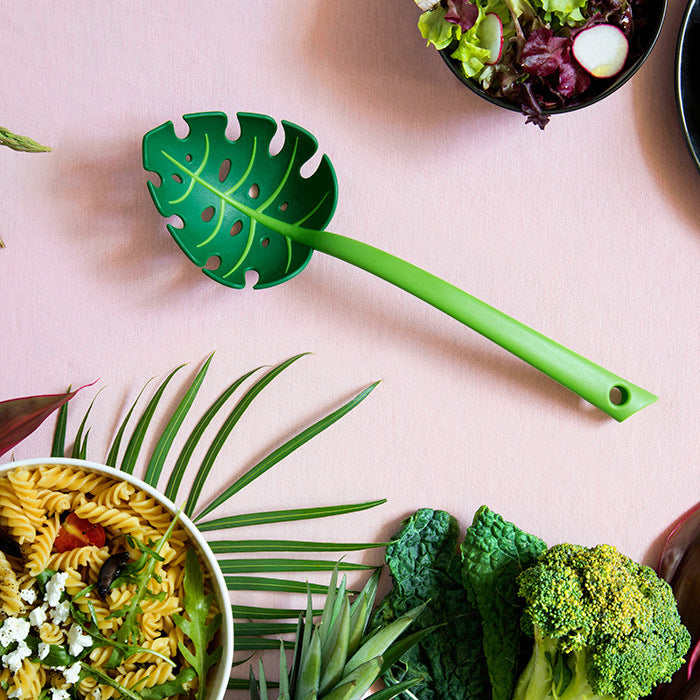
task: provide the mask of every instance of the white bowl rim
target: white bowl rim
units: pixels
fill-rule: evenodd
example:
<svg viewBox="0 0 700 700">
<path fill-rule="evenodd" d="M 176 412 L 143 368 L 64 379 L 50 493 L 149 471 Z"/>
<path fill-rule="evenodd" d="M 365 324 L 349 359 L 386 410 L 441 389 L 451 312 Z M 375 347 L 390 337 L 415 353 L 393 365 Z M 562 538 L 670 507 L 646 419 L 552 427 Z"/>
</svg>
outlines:
<svg viewBox="0 0 700 700">
<path fill-rule="evenodd" d="M 203 556 L 215 581 L 215 593 L 222 616 L 223 651 L 214 679 L 210 686 L 211 694 L 207 696 L 207 700 L 221 700 L 226 692 L 233 660 L 234 646 L 233 617 L 227 586 L 217 560 L 208 543 L 192 520 L 182 512 L 177 520 L 186 530 L 191 538 L 195 541 L 200 552 Z M 156 489 L 133 475 L 115 468 L 89 460 L 60 457 L 45 457 L 24 459 L 10 462 L 0 465 L 0 475 L 13 469 L 24 467 L 35 467 L 45 465 L 60 465 L 71 466 L 100 472 L 125 481 L 144 491 L 156 499 L 174 515 L 179 509 L 173 502 Z"/>
</svg>

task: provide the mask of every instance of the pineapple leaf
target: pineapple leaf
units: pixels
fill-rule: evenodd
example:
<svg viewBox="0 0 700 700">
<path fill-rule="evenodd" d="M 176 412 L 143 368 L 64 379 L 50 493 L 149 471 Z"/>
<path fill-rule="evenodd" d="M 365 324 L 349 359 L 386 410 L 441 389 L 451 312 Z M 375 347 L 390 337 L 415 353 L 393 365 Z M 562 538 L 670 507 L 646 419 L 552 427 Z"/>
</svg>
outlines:
<svg viewBox="0 0 700 700">
<path fill-rule="evenodd" d="M 205 521 L 196 523 L 198 528 L 201 532 L 208 531 L 275 523 L 336 516 L 372 508 L 386 503 L 386 498 L 368 502 L 355 504 L 271 511 L 243 514 Z"/>
<path fill-rule="evenodd" d="M 191 516 L 195 508 L 205 481 L 226 439 L 254 399 L 267 386 L 282 372 L 294 362 L 309 353 L 301 353 L 279 364 L 271 369 L 250 388 L 240 400 L 221 428 L 210 446 L 196 475 L 184 509 L 186 515 Z M 219 504 L 228 499 L 228 495 L 221 494 Z"/>
<path fill-rule="evenodd" d="M 275 450 L 247 472 L 232 485 L 210 503 L 194 520 L 197 521 L 222 504 L 231 497 L 299 447 L 337 421 L 364 400 L 379 382 L 375 382 L 356 395 L 355 397 L 335 411 L 329 414 L 308 428 L 304 430 Z"/>
<path fill-rule="evenodd" d="M 162 396 L 167 386 L 173 377 L 184 365 L 181 365 L 173 370 L 160 385 L 147 405 L 133 432 L 125 451 L 121 465 L 121 470 L 132 475 L 147 431 Z"/>
<path fill-rule="evenodd" d="M 352 692 L 346 695 L 338 695 L 345 700 L 360 700 L 378 678 L 382 664 L 381 656 L 367 660 L 362 663 L 349 672 L 344 674 L 340 687 L 352 683 L 353 687 Z M 331 700 L 333 696 L 332 692 L 323 699 L 326 700 Z"/>
<path fill-rule="evenodd" d="M 156 487 L 170 448 L 203 382 L 210 364 L 213 357 L 213 352 L 206 360 L 193 381 L 176 409 L 173 413 L 154 450 L 144 476 L 144 481 L 150 485 Z"/>
<path fill-rule="evenodd" d="M 382 689 L 368 696 L 367 700 L 389 700 L 408 690 L 417 684 L 422 680 L 420 676 Z"/>
<path fill-rule="evenodd" d="M 380 657 L 414 620 L 418 617 L 425 607 L 425 603 L 412 609 L 386 626 L 379 629 L 365 641 L 347 663 L 344 672 L 346 677 L 361 666 L 373 659 Z"/>
<path fill-rule="evenodd" d="M 302 655 L 302 659 L 297 678 L 295 694 L 295 698 L 304 698 L 311 693 L 317 694 L 318 692 L 321 669 L 321 636 L 317 628 L 312 634 L 309 644 Z"/>
<path fill-rule="evenodd" d="M 331 627 L 327 632 L 323 641 L 321 653 L 322 661 L 322 668 L 318 691 L 323 694 L 335 686 L 341 678 L 347 656 L 350 628 L 349 598 L 342 593 L 340 609 Z"/>
<path fill-rule="evenodd" d="M 247 379 L 262 368 L 258 367 L 244 374 L 226 388 L 200 419 L 185 443 L 177 459 L 166 487 L 165 496 L 175 502 L 180 484 L 193 453 L 207 427 L 226 402 Z"/>
</svg>

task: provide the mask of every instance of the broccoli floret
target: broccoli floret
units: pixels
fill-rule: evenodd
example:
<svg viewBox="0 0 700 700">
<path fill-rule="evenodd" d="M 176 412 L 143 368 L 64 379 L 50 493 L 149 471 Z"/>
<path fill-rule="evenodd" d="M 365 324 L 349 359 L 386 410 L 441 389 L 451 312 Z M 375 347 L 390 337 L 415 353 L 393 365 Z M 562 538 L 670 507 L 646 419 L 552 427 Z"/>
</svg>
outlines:
<svg viewBox="0 0 700 700">
<path fill-rule="evenodd" d="M 690 644 L 690 635 L 681 622 L 671 587 L 649 567 L 636 563 L 608 544 L 589 548 L 576 545 L 564 544 L 552 547 L 543 554 L 535 565 L 521 573 L 518 579 L 519 592 L 525 601 L 523 625 L 534 638 L 533 653 L 516 686 L 513 700 L 592 700 L 600 699 L 633 700 L 648 695 L 656 684 L 668 681 L 682 665 Z"/>
</svg>

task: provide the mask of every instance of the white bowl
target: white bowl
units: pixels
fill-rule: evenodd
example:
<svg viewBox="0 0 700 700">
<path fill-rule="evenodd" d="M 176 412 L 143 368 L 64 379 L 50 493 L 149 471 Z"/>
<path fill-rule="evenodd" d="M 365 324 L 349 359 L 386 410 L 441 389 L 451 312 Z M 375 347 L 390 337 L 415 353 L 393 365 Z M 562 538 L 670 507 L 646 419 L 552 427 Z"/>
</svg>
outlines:
<svg viewBox="0 0 700 700">
<path fill-rule="evenodd" d="M 222 614 L 221 637 L 222 655 L 210 683 L 206 700 L 222 700 L 226 691 L 233 659 L 234 643 L 233 622 L 230 602 L 227 587 L 219 565 L 209 545 L 192 521 L 181 512 L 177 522 L 188 534 L 206 565 L 218 607 Z M 166 510 L 175 515 L 179 509 L 175 504 L 155 489 L 141 480 L 129 474 L 113 468 L 90 461 L 67 458 L 44 458 L 40 459 L 27 459 L 0 465 L 0 476 L 13 469 L 21 467 L 31 468 L 43 465 L 65 465 L 103 474 L 117 480 L 125 481 L 148 494 L 161 504 Z"/>
</svg>

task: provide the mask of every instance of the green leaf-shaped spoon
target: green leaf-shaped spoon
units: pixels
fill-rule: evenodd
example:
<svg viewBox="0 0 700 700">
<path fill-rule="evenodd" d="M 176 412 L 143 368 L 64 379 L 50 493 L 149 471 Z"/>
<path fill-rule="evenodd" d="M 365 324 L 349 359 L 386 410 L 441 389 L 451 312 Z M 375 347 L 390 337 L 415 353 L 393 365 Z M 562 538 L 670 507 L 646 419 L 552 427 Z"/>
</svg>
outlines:
<svg viewBox="0 0 700 700">
<path fill-rule="evenodd" d="M 169 121 L 145 134 L 143 142 L 144 168 L 160 175 L 161 184 L 148 183 L 150 192 L 158 211 L 165 217 L 178 216 L 183 227 L 168 226 L 169 231 L 189 258 L 214 280 L 237 289 L 246 286 L 245 273 L 253 269 L 259 275 L 255 288 L 269 287 L 292 278 L 305 267 L 315 249 L 355 265 L 407 291 L 448 314 L 535 367 L 620 422 L 656 400 L 656 396 L 610 372 L 425 270 L 369 245 L 324 230 L 336 208 L 337 184 L 331 161 L 324 154 L 316 170 L 307 177 L 300 172 L 317 150 L 317 141 L 307 130 L 283 120 L 284 140 L 280 150 L 271 154 L 271 143 L 278 129 L 275 120 L 262 114 L 239 113 L 240 136 L 232 141 L 226 136 L 227 116 L 217 111 L 184 116 L 191 131 L 181 140 Z"/>
</svg>

